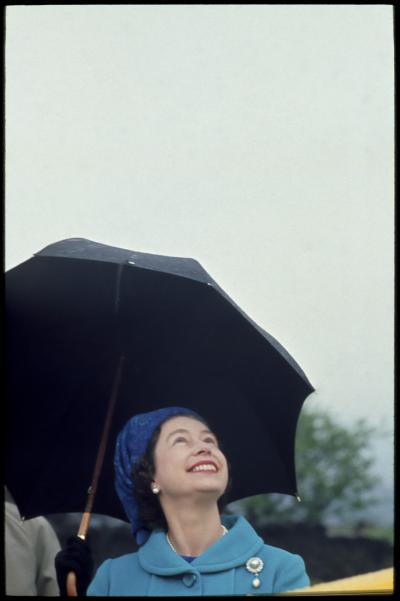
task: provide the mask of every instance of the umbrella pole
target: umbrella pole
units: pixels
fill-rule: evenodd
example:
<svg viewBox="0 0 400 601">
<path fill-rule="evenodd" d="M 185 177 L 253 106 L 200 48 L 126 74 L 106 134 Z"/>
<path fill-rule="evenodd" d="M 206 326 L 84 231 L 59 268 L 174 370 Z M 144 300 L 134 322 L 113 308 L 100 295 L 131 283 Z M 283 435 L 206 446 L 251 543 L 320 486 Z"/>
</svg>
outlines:
<svg viewBox="0 0 400 601">
<path fill-rule="evenodd" d="M 109 402 L 107 414 L 105 421 L 94 468 L 91 485 L 88 487 L 86 506 L 83 514 L 77 536 L 83 540 L 86 538 L 90 519 L 99 478 L 103 462 L 113 415 L 121 378 L 123 365 L 125 357 L 121 355 L 119 362 L 116 375 L 114 380 L 113 387 Z M 67 574 L 67 596 L 77 596 L 76 579 L 76 574 L 72 571 Z"/>
</svg>

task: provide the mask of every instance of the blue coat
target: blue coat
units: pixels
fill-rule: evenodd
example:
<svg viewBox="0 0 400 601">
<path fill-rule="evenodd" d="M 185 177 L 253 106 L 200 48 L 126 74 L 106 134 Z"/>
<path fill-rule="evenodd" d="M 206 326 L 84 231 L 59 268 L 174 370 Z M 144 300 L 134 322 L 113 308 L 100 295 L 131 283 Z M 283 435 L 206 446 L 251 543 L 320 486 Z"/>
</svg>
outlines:
<svg viewBox="0 0 400 601">
<path fill-rule="evenodd" d="M 190 563 L 174 552 L 168 544 L 164 531 L 158 530 L 153 531 L 147 542 L 139 548 L 138 552 L 107 560 L 99 567 L 87 591 L 87 596 L 183 596 L 248 594 L 263 593 L 277 593 L 304 587 L 310 584 L 302 558 L 279 548 L 265 544 L 245 518 L 241 516 L 228 516 L 222 515 L 222 522 L 230 531 Z M 255 576 L 246 569 L 246 562 L 252 557 L 259 557 L 265 564 L 259 575 L 260 585 L 257 589 L 251 585 Z"/>
</svg>

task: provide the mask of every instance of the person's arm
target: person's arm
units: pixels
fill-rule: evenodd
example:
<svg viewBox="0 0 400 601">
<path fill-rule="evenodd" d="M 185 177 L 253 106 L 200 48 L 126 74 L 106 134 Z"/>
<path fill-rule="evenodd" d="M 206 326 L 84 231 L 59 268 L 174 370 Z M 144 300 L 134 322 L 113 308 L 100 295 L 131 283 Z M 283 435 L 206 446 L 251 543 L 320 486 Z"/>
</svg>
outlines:
<svg viewBox="0 0 400 601">
<path fill-rule="evenodd" d="M 36 577 L 37 596 L 59 596 L 59 588 L 57 582 L 54 561 L 55 556 L 60 550 L 60 544 L 56 534 L 50 523 L 43 517 L 39 517 L 31 520 L 32 527 L 35 526 L 36 530 L 34 549 L 34 555 L 36 559 L 37 568 Z"/>
<path fill-rule="evenodd" d="M 58 596 L 59 592 L 54 565 L 54 557 L 60 548 L 59 540 L 49 521 L 42 516 L 22 521 L 19 511 L 8 489 L 5 486 L 5 538 L 6 594 L 16 596 Z"/>
<path fill-rule="evenodd" d="M 304 562 L 300 556 L 295 554 L 291 554 L 283 561 L 281 566 L 277 573 L 274 585 L 273 593 L 278 593 L 306 587 L 310 585 L 310 580 L 307 574 Z"/>
</svg>

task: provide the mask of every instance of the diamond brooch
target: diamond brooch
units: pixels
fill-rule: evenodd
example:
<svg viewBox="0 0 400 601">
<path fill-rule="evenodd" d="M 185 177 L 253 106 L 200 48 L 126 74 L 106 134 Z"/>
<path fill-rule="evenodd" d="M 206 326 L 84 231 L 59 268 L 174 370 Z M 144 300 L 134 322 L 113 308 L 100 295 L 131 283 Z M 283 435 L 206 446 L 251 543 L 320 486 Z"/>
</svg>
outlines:
<svg viewBox="0 0 400 601">
<path fill-rule="evenodd" d="M 252 581 L 252 587 L 257 588 L 260 586 L 261 582 L 258 575 L 262 570 L 264 566 L 264 562 L 258 557 L 251 557 L 246 563 L 246 569 L 251 573 L 255 575 Z"/>
</svg>

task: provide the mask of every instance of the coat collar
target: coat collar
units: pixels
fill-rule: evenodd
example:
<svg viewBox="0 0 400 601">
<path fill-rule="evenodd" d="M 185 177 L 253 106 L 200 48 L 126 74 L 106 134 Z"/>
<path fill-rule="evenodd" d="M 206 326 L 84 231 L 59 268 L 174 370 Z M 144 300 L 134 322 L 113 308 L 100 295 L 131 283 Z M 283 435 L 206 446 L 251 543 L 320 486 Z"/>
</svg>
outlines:
<svg viewBox="0 0 400 601">
<path fill-rule="evenodd" d="M 143 569 L 150 573 L 163 576 L 196 571 L 203 573 L 209 573 L 233 568 L 243 564 L 252 556 L 257 555 L 265 543 L 243 516 L 233 516 L 221 515 L 221 521 L 228 529 L 228 533 L 213 544 L 206 551 L 189 563 L 174 552 L 168 544 L 164 530 L 157 530 L 153 531 L 147 542 L 138 550 L 139 561 Z"/>
</svg>

